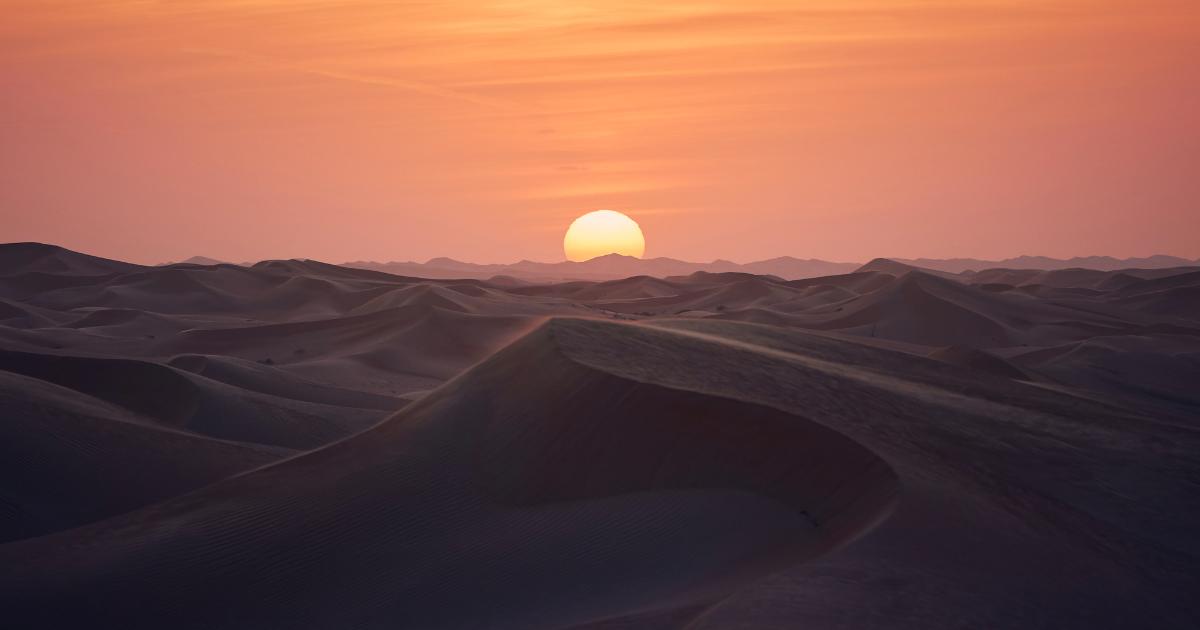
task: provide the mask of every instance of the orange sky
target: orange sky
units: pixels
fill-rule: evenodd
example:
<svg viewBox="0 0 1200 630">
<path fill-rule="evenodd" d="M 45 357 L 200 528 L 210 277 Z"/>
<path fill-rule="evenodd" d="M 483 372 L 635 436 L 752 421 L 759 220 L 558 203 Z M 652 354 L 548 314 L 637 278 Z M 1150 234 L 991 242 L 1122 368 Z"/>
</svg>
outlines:
<svg viewBox="0 0 1200 630">
<path fill-rule="evenodd" d="M 649 256 L 745 261 L 783 255 L 857 261 L 877 256 L 1200 255 L 1200 3 L 1195 0 L 828 0 L 791 1 L 476 0 L 421 3 L 294 0 L 112 1 L 4 0 L 0 29 L 0 241 L 37 240 L 138 262 L 159 262 L 199 254 L 238 261 L 268 257 L 403 260 L 445 255 L 472 261 L 562 260 L 561 237 L 573 217 L 596 208 L 620 209 L 642 223 Z"/>
</svg>

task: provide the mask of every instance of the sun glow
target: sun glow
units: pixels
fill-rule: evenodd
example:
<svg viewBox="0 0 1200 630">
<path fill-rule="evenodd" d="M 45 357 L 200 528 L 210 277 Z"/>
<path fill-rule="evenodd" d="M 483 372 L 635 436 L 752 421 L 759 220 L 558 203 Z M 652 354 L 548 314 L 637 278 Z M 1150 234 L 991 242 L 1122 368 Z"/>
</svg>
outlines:
<svg viewBox="0 0 1200 630">
<path fill-rule="evenodd" d="M 568 229 L 564 238 L 564 252 L 569 261 L 583 261 L 603 255 L 614 253 L 641 258 L 645 250 L 645 240 L 639 225 L 633 220 L 622 213 L 610 210 L 597 210 L 581 216 L 574 220 Z"/>
</svg>

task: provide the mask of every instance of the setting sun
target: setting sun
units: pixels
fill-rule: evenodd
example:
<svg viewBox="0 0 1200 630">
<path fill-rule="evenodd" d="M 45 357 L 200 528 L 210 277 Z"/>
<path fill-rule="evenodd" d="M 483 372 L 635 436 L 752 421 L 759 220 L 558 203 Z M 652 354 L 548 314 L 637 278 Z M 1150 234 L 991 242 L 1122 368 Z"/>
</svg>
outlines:
<svg viewBox="0 0 1200 630">
<path fill-rule="evenodd" d="M 641 258 L 645 250 L 645 240 L 639 225 L 632 219 L 622 213 L 610 210 L 597 210 L 581 216 L 573 221 L 565 234 L 563 247 L 567 259 L 573 261 L 583 261 L 603 255 L 614 253 Z"/>
</svg>

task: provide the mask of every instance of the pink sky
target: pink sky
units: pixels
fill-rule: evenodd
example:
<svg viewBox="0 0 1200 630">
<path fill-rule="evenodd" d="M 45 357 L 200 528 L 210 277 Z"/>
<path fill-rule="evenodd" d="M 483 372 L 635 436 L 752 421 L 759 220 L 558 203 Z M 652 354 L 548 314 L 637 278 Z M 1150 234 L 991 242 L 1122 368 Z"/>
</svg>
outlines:
<svg viewBox="0 0 1200 630">
<path fill-rule="evenodd" d="M 269 0 L 175 2 L 8 0 L 0 27 L 0 241 L 37 240 L 131 261 L 158 262 L 200 254 L 236 261 L 276 257 L 308 257 L 332 261 L 425 259 L 443 255 L 479 262 L 562 259 L 561 236 L 574 217 L 599 207 L 624 211 L 643 225 L 647 256 L 746 261 L 784 255 L 854 261 L 878 256 L 999 258 L 1015 255 L 1200 255 L 1200 4 L 1193 0 L 1055 0 L 565 1 L 527 0 L 413 3 Z"/>
</svg>

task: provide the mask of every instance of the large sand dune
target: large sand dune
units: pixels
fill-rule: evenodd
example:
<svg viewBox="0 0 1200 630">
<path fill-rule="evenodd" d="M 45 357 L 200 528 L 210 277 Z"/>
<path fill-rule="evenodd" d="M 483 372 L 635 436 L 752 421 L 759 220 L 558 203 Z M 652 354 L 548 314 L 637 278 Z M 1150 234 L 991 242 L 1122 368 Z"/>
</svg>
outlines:
<svg viewBox="0 0 1200 630">
<path fill-rule="evenodd" d="M 40 603 L 80 593 L 136 588 L 143 598 L 114 604 L 108 596 L 65 612 L 63 621 L 88 619 L 128 627 L 159 627 L 181 608 L 197 609 L 191 620 L 170 623 L 203 628 L 237 619 L 255 626 L 363 627 L 553 627 L 635 611 L 711 600 L 758 577 L 836 547 L 871 527 L 889 513 L 898 485 L 890 467 L 864 447 L 796 413 L 704 391 L 726 376 L 703 368 L 676 375 L 671 386 L 642 380 L 641 366 L 624 364 L 636 346 L 592 354 L 593 334 L 620 344 L 623 325 L 562 321 L 547 325 L 370 431 L 310 454 L 96 526 L 5 547 L 2 557 L 20 576 L 3 584 L 6 602 L 51 620 Z M 208 596 L 201 586 L 220 577 L 230 595 L 219 609 L 201 605 Z M 331 571 L 346 572 L 338 585 L 316 577 Z M 54 553 L 68 538 L 77 541 L 68 555 Z M 520 370 L 536 365 L 542 376 L 527 379 Z M 473 593 L 471 606 L 455 605 L 465 593 Z"/>
<path fill-rule="evenodd" d="M 499 279 L 428 280 L 306 261 L 140 267 L 37 244 L 0 245 L 0 526 L 0 615 L 12 627 L 231 628 L 683 628 L 1196 627 L 1200 617 L 1193 595 L 1200 590 L 1200 428 L 1200 328 L 1194 306 L 1197 268 L 1100 270 L 984 270 L 957 275 L 881 259 L 854 273 L 802 280 L 729 272 L 545 284 Z"/>
</svg>

